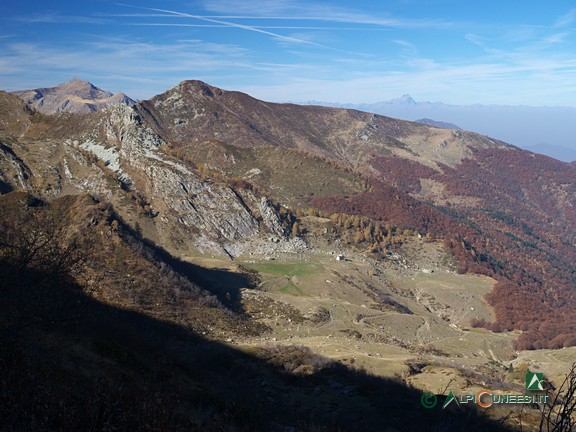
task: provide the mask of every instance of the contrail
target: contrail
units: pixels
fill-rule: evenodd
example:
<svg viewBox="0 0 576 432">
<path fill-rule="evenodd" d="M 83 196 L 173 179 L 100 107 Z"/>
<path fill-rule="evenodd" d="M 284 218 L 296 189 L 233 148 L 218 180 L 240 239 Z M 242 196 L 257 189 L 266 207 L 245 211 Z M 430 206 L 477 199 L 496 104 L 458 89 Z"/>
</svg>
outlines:
<svg viewBox="0 0 576 432">
<path fill-rule="evenodd" d="M 294 37 L 286 36 L 275 33 L 258 28 L 246 25 L 204 17 L 204 16 L 195 15 L 176 11 L 152 8 L 147 8 L 121 4 L 119 5 L 157 12 L 167 13 L 172 15 L 190 18 L 221 25 L 232 28 L 237 28 L 245 30 L 263 34 L 288 41 L 305 44 L 334 51 L 345 52 L 345 51 L 339 49 Z"/>
<path fill-rule="evenodd" d="M 388 29 L 378 28 L 369 28 L 347 27 L 324 27 L 320 26 L 316 27 L 310 26 L 264 26 L 256 25 L 258 26 L 250 26 L 255 29 L 279 29 L 302 30 L 332 30 L 355 31 L 385 31 Z M 188 27 L 211 28 L 228 28 L 229 26 L 221 24 L 195 24 L 173 23 L 134 23 L 132 24 L 128 23 L 125 25 L 140 26 L 155 26 L 178 27 Z"/>
</svg>

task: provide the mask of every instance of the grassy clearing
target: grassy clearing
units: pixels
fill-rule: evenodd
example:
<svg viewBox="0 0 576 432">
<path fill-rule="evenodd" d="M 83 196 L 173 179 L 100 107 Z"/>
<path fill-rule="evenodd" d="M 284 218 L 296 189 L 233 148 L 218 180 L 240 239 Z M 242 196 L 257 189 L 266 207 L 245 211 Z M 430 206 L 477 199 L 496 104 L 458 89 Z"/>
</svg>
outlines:
<svg viewBox="0 0 576 432">
<path fill-rule="evenodd" d="M 482 318 L 490 321 L 494 320 L 493 309 L 484 301 L 484 296 L 492 290 L 495 281 L 486 277 L 474 275 L 457 275 L 438 272 L 433 274 L 420 274 L 405 282 L 415 290 L 420 302 L 426 306 L 435 314 L 449 316 L 452 323 L 467 327 L 472 319 L 478 319 Z"/>
<path fill-rule="evenodd" d="M 318 273 L 322 270 L 322 266 L 318 264 L 306 263 L 285 263 L 268 262 L 264 263 L 256 263 L 246 264 L 246 266 L 258 271 L 258 272 L 272 275 L 281 276 L 285 275 L 290 276 L 305 277 L 314 275 Z"/>
<path fill-rule="evenodd" d="M 473 275 L 457 275 L 440 272 L 432 274 L 419 274 L 414 278 L 416 283 L 423 283 L 430 286 L 442 287 L 452 289 L 457 289 L 469 291 L 483 295 L 491 290 L 493 283 L 491 279 L 483 276 Z"/>
<path fill-rule="evenodd" d="M 290 280 L 287 285 L 286 285 L 278 290 L 281 292 L 286 294 L 299 295 L 303 295 L 304 293 L 301 289 Z"/>
<path fill-rule="evenodd" d="M 279 292 L 290 295 L 301 296 L 306 295 L 302 287 L 302 282 L 300 278 L 307 278 L 319 274 L 323 269 L 322 265 L 307 263 L 285 263 L 267 262 L 265 263 L 253 263 L 246 265 L 257 271 L 264 276 L 265 279 L 269 279 L 265 283 L 270 286 L 269 282 L 276 286 Z"/>
</svg>

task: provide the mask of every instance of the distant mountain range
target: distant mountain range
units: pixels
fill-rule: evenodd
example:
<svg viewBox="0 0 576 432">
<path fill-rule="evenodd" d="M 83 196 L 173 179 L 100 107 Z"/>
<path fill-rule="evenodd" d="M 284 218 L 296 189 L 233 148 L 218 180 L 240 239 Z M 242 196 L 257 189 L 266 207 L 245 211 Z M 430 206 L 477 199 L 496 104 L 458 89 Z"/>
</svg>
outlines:
<svg viewBox="0 0 576 432">
<path fill-rule="evenodd" d="M 43 88 L 11 92 L 24 100 L 28 105 L 45 114 L 55 114 L 61 112 L 67 112 L 81 114 L 92 112 L 104 107 L 119 104 L 119 103 L 131 106 L 137 103 L 122 92 L 114 94 L 101 89 L 88 82 L 74 78 L 67 82 L 51 88 Z"/>
<path fill-rule="evenodd" d="M 576 160 L 576 146 L 573 139 L 576 134 L 576 124 L 573 120 L 576 116 L 576 107 L 543 107 L 492 105 L 454 105 L 437 102 L 417 102 L 407 93 L 402 97 L 370 104 L 357 104 L 310 101 L 305 104 L 348 108 L 380 114 L 396 118 L 413 121 L 423 118 L 432 119 L 436 122 L 456 124 L 464 129 L 499 139 L 525 149 L 544 154 L 566 162 Z"/>
</svg>

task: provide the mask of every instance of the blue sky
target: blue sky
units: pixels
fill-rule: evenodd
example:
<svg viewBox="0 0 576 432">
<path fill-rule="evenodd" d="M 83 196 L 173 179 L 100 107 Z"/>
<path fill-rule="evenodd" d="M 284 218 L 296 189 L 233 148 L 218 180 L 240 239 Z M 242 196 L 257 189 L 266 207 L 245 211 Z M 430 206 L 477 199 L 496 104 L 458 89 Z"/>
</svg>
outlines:
<svg viewBox="0 0 576 432">
<path fill-rule="evenodd" d="M 318 1 L 271 0 L 250 2 L 231 0 L 177 1 L 173 0 L 65 1 L 28 0 L 3 2 L 0 6 L 0 89 L 11 90 L 52 86 L 76 76 L 111 91 L 123 91 L 135 98 L 144 99 L 164 91 L 185 79 L 199 79 L 226 89 L 239 90 L 269 101 L 299 101 L 316 100 L 334 102 L 371 103 L 410 94 L 418 101 L 439 101 L 456 104 L 563 105 L 576 107 L 576 6 L 572 1 L 510 0 L 467 2 L 460 0 Z"/>
</svg>

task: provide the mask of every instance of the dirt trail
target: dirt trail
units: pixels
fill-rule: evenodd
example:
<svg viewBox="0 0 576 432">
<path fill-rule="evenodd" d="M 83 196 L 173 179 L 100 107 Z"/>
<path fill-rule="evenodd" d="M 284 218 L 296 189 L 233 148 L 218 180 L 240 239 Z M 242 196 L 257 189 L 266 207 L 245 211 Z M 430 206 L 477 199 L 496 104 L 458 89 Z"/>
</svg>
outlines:
<svg viewBox="0 0 576 432">
<path fill-rule="evenodd" d="M 426 335 L 430 340 L 431 338 L 431 334 L 430 323 L 427 317 L 422 317 L 423 321 L 424 321 L 422 325 L 418 329 L 416 333 L 417 339 L 419 344 L 424 345 L 427 343 L 424 338 Z"/>
</svg>

